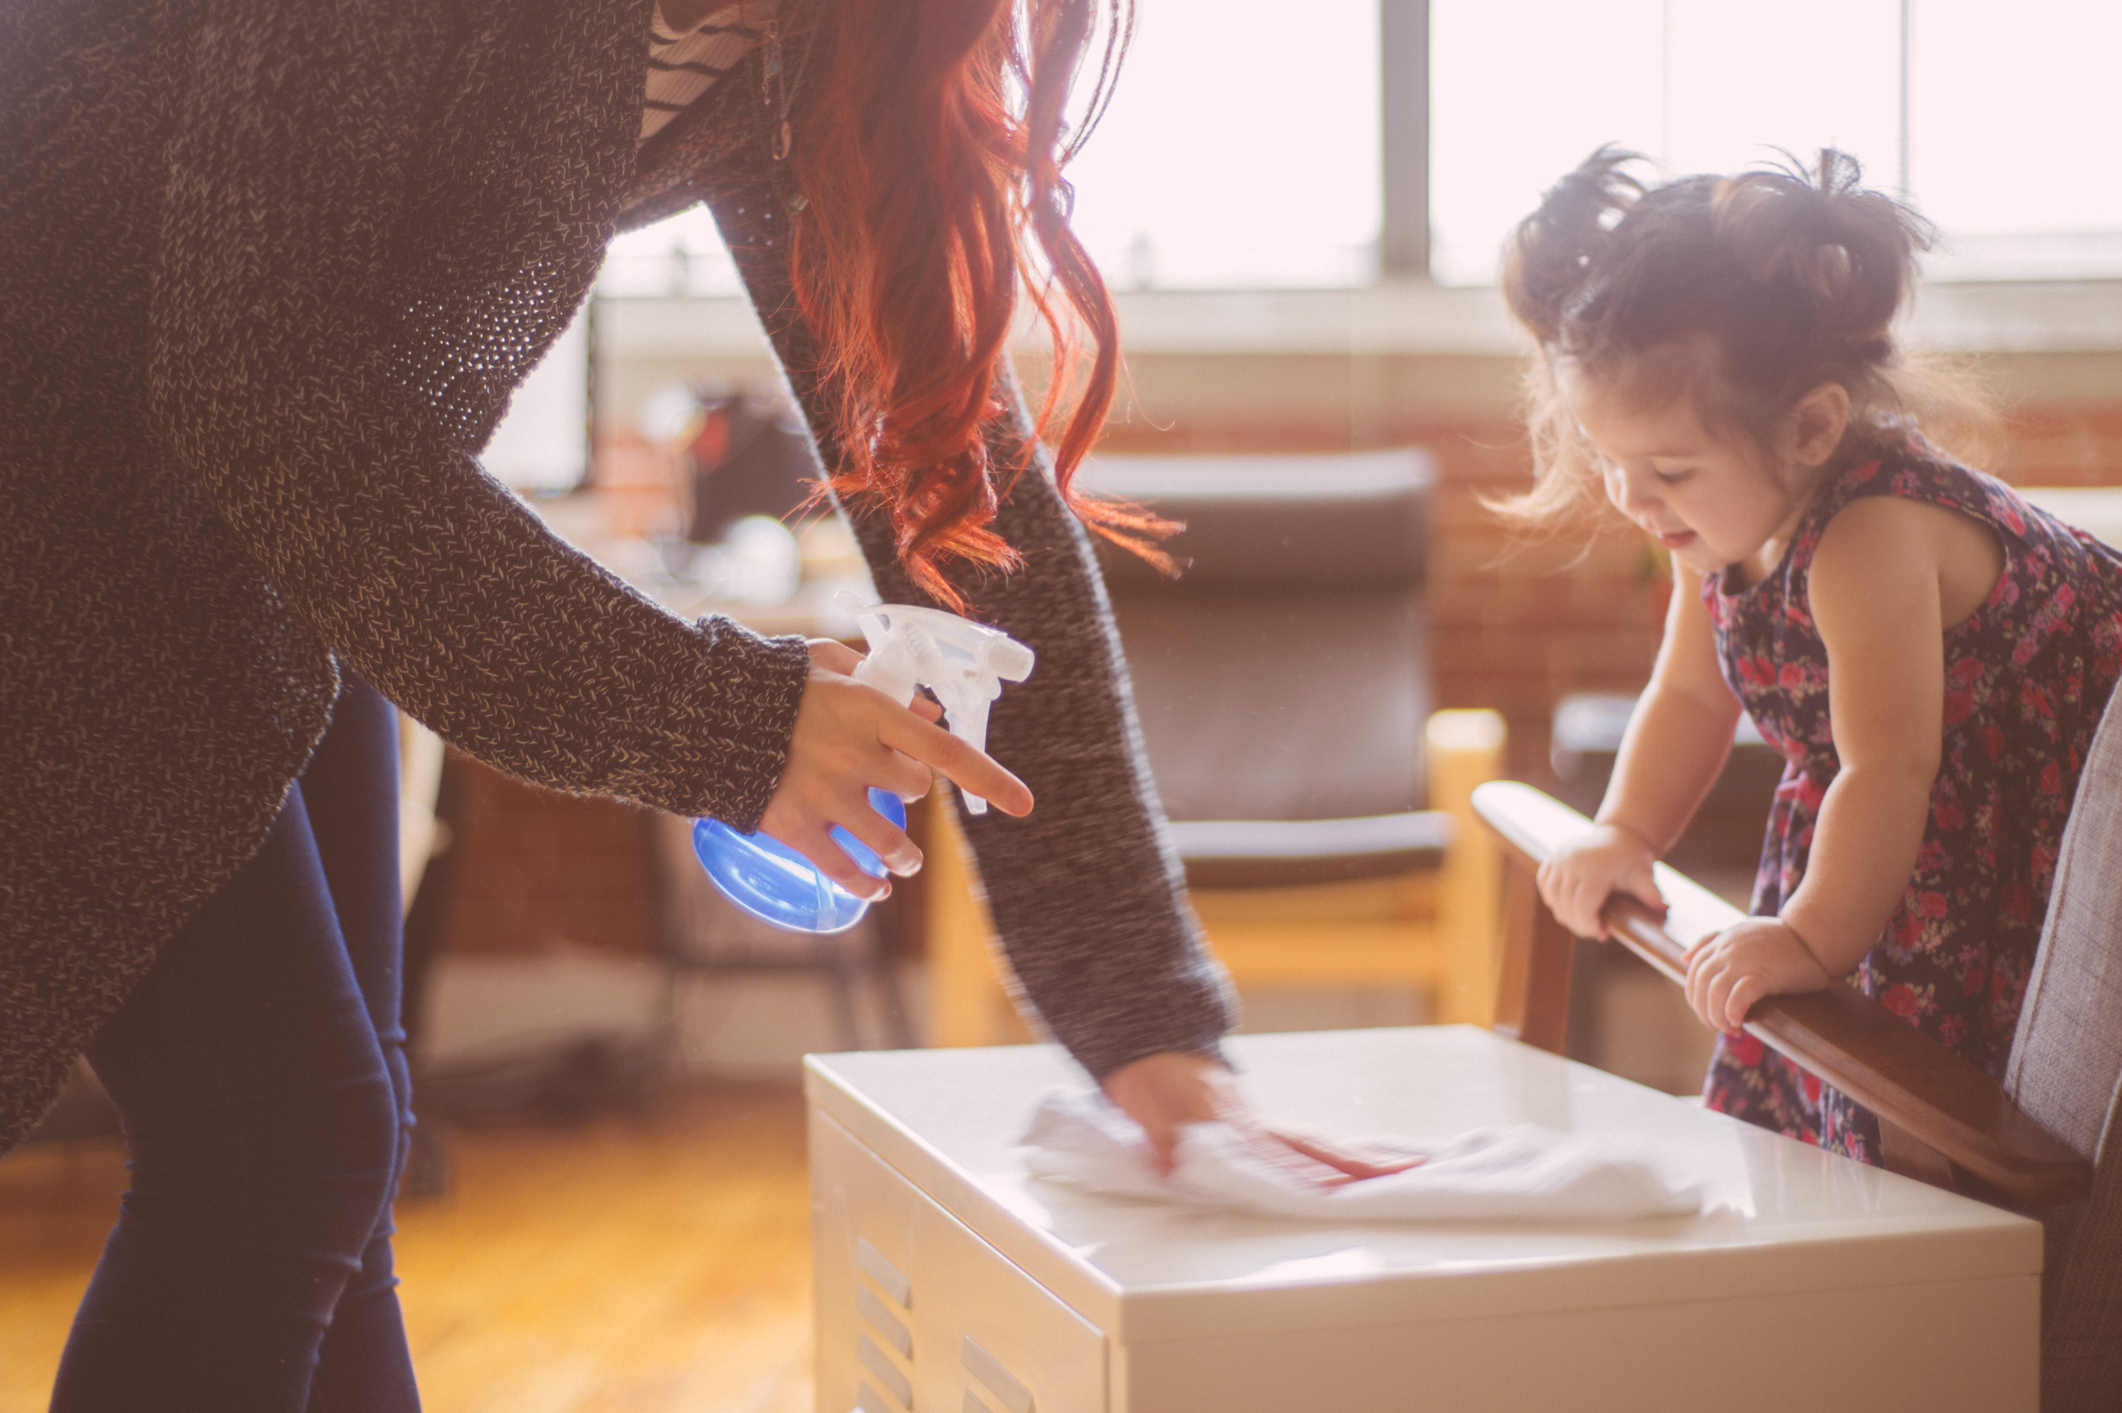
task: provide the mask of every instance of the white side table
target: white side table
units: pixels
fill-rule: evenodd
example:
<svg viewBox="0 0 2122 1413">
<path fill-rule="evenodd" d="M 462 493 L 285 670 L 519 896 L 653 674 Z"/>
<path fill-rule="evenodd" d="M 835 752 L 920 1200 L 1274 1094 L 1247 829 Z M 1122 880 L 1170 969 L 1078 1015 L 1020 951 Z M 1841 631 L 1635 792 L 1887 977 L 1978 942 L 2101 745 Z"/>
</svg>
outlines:
<svg viewBox="0 0 2122 1413">
<path fill-rule="evenodd" d="M 2037 1223 L 1839 1158 L 1471 1027 L 1237 1037 L 1229 1048 L 1262 1112 L 1329 1131 L 1438 1137 L 1505 1120 L 1646 1136 L 1675 1171 L 1703 1184 L 1715 1209 L 1693 1217 L 1610 1224 L 1320 1226 L 1090 1198 L 1027 1176 L 1012 1143 L 1040 1094 L 1082 1078 L 1054 1046 L 826 1055 L 809 1060 L 819 1413 L 1302 1413 L 1330 1409 L 1921 1410 L 2008 1413 L 2037 1407 L 2041 1230 Z"/>
</svg>

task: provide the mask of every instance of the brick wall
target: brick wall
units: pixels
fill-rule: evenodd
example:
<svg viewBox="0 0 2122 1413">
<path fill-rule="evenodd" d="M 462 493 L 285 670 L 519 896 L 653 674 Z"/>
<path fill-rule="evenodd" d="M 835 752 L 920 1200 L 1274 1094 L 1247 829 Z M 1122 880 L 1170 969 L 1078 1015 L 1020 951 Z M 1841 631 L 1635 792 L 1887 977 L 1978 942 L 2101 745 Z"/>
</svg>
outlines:
<svg viewBox="0 0 2122 1413">
<path fill-rule="evenodd" d="M 1509 718 L 1527 767 L 1544 752 L 1544 723 L 1555 699 L 1572 690 L 1632 690 L 1643 681 L 1656 648 L 1658 631 L 1649 563 L 1637 544 L 1614 536 L 1588 546 L 1518 541 L 1480 501 L 1524 489 L 1530 475 L 1519 428 L 1504 420 L 1436 420 L 1412 418 L 1358 443 L 1332 425 L 1235 426 L 1139 435 L 1121 431 L 1105 442 L 1115 452 L 1179 452 L 1347 449 L 1353 446 L 1419 445 L 1435 456 L 1440 477 L 1432 505 L 1430 600 L 1434 686 L 1440 707 L 1495 707 Z"/>
<path fill-rule="evenodd" d="M 654 951 L 654 900 L 645 812 L 613 801 L 575 797 L 524 784 L 455 753 L 449 764 L 462 788 L 454 893 L 444 926 L 443 949 L 456 954 L 537 952 L 565 946 L 583 946 L 618 954 L 646 955 Z"/>
<path fill-rule="evenodd" d="M 1530 455 L 1514 411 L 1518 365 L 1510 359 L 1407 356 L 1368 358 L 1136 359 L 1133 405 L 1103 443 L 1114 451 L 1168 453 L 1424 446 L 1440 470 L 1432 522 L 1433 669 L 1441 706 L 1494 706 L 1511 722 L 1513 771 L 1536 781 L 1544 771 L 1547 720 L 1557 699 L 1574 690 L 1633 691 L 1645 681 L 1658 643 L 1664 589 L 1647 546 L 1630 534 L 1614 534 L 1586 544 L 1519 542 L 1480 502 L 1530 485 Z M 1972 370 L 2004 407 L 1992 470 L 2025 485 L 2122 485 L 2122 356 L 2083 354 L 1998 356 L 1978 362 Z"/>
<path fill-rule="evenodd" d="M 1415 445 L 1434 456 L 1439 474 L 1431 518 L 1432 674 L 1439 705 L 1496 707 L 1511 721 L 1513 772 L 1538 776 L 1545 753 L 1545 723 L 1555 700 L 1572 690 L 1633 690 L 1645 679 L 1657 642 L 1655 575 L 1639 544 L 1616 536 L 1593 543 L 1528 543 L 1514 536 L 1481 502 L 1530 485 L 1530 465 L 1522 428 L 1514 418 L 1517 366 L 1509 359 L 1407 356 L 1137 360 L 1131 416 L 1113 426 L 1104 444 L 1115 451 L 1175 454 L 1216 451 L 1336 450 Z"/>
<path fill-rule="evenodd" d="M 2122 385 L 2117 386 L 2112 404 L 2022 405 L 2006 417 L 2003 453 L 1996 468 L 1999 475 L 2019 485 L 2098 486 L 2122 484 Z"/>
<path fill-rule="evenodd" d="M 1573 690 L 1635 690 L 1646 677 L 1658 639 L 1655 588 L 1640 544 L 1620 535 L 1589 546 L 1514 544 L 1479 499 L 1524 487 L 1530 474 L 1521 431 L 1511 415 L 1518 373 L 1513 360 L 1489 357 L 1138 357 L 1132 364 L 1132 399 L 1104 442 L 1113 451 L 1168 453 L 1423 446 L 1436 457 L 1441 475 L 1433 512 L 1433 669 L 1441 706 L 1496 706 L 1512 722 L 1512 772 L 1536 781 L 1545 778 L 1546 720 L 1557 698 Z M 459 951 L 523 950 L 561 939 L 623 952 L 646 952 L 652 937 L 640 815 L 627 807 L 540 792 L 471 765 L 465 833 L 477 846 L 467 850 L 448 946 Z M 2011 405 L 1995 470 L 2020 484 L 2122 485 L 2122 355 L 2007 355 L 1986 360 L 1981 371 Z M 613 433 L 600 448 L 600 462 L 623 488 L 628 521 L 649 525 L 668 471 L 636 439 Z"/>
</svg>

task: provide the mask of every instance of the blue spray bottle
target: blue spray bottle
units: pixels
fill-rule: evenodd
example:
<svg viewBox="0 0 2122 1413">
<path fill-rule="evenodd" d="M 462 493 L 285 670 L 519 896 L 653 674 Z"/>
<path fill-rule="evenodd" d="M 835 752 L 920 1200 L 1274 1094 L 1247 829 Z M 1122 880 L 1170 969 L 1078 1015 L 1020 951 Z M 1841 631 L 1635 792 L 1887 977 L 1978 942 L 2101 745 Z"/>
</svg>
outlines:
<svg viewBox="0 0 2122 1413">
<path fill-rule="evenodd" d="M 977 749 L 983 749 L 990 705 L 1000 694 L 1003 681 L 1025 681 L 1035 664 L 1032 651 L 998 631 L 941 611 L 902 605 L 864 606 L 844 592 L 839 601 L 854 613 L 868 643 L 870 653 L 853 675 L 906 706 L 919 686 L 929 687 L 945 710 L 949 730 Z M 866 913 L 869 903 L 838 886 L 795 850 L 764 834 L 741 834 L 718 820 L 700 819 L 692 830 L 695 851 L 715 886 L 742 910 L 775 926 L 796 931 L 830 934 L 850 927 Z M 876 854 L 838 825 L 830 836 L 866 874 L 881 878 L 888 872 Z M 887 791 L 869 790 L 871 806 L 902 829 L 907 819 L 903 803 Z M 985 813 L 988 801 L 968 795 L 964 801 L 970 813 Z"/>
</svg>

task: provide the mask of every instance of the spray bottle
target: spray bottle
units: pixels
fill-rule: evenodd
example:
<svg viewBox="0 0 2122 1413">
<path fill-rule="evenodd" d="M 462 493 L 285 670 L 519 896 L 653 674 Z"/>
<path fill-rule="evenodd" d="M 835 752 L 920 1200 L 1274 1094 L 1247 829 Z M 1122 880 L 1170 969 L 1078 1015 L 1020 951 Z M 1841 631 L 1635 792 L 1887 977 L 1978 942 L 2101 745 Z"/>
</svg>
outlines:
<svg viewBox="0 0 2122 1413">
<path fill-rule="evenodd" d="M 910 703 L 918 686 L 930 688 L 944 709 L 949 730 L 976 749 L 983 749 L 989 709 L 1004 681 L 1022 682 L 1035 665 L 1032 651 L 998 631 L 938 610 L 887 603 L 864 607 L 852 594 L 842 593 L 838 601 L 856 615 L 870 652 L 853 676 L 879 689 L 903 706 Z M 802 855 L 767 835 L 739 833 L 717 820 L 700 819 L 692 830 L 695 852 L 716 887 L 742 910 L 775 926 L 795 931 L 829 933 L 849 928 L 866 913 L 868 902 L 842 889 Z M 881 878 L 888 872 L 878 856 L 843 827 L 835 826 L 829 835 L 865 873 Z M 872 809 L 900 828 L 906 825 L 905 807 L 894 794 L 874 788 L 868 792 Z M 965 807 L 974 814 L 984 813 L 989 802 L 967 794 Z"/>
</svg>

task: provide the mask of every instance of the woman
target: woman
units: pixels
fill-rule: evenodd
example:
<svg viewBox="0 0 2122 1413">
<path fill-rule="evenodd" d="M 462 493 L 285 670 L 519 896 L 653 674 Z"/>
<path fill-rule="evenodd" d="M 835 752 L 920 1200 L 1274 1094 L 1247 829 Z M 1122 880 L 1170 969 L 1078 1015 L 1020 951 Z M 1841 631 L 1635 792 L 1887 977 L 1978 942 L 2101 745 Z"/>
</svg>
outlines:
<svg viewBox="0 0 2122 1413">
<path fill-rule="evenodd" d="M 1167 1152 L 1174 1124 L 1231 1108 L 1216 1048 L 1227 1021 L 1224 980 L 1201 949 L 1160 824 L 1093 559 L 1066 479 L 1103 419 L 1116 367 L 1109 303 L 1066 225 L 1055 154 L 1062 96 L 1091 18 L 1081 1 L 1038 5 L 1029 44 L 996 0 L 806 0 L 714 17 L 723 62 L 663 58 L 645 91 L 685 74 L 695 94 L 644 110 L 644 56 L 701 18 L 697 3 L 573 0 L 543 5 L 354 0 L 323 12 L 260 0 L 24 0 L 0 13 L 0 587 L 7 768 L 0 775 L 0 1149 L 31 1127 L 74 1055 L 86 1048 L 125 1117 L 135 1177 L 63 1362 L 55 1409 L 416 1407 L 389 1265 L 389 1201 L 409 1117 L 398 1026 L 390 699 L 473 755 L 527 780 L 765 828 L 872 893 L 824 833 L 845 822 L 903 873 L 919 856 L 861 803 L 868 785 L 917 791 L 933 766 L 1003 809 L 965 822 L 1018 975 L 1052 1031 Z M 548 535 L 474 460 L 516 385 L 580 305 L 612 231 L 705 199 L 722 225 L 887 599 L 957 606 L 1034 647 L 1040 673 L 998 703 L 988 739 L 1023 782 L 848 677 L 848 650 L 670 618 Z M 1049 468 L 1001 354 L 1029 232 L 1098 346 Z M 1005 104 L 1018 63 L 1030 79 L 1024 118 Z"/>
</svg>

